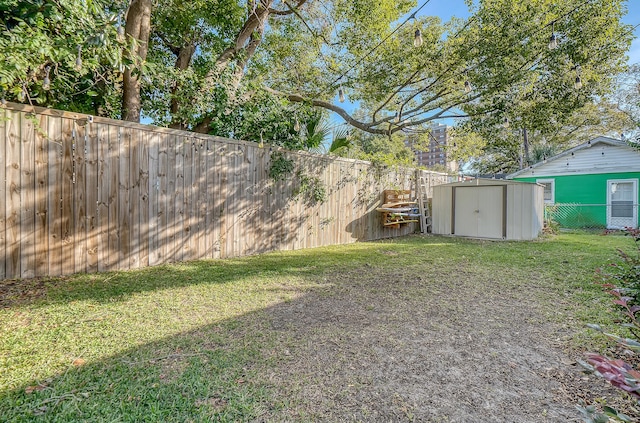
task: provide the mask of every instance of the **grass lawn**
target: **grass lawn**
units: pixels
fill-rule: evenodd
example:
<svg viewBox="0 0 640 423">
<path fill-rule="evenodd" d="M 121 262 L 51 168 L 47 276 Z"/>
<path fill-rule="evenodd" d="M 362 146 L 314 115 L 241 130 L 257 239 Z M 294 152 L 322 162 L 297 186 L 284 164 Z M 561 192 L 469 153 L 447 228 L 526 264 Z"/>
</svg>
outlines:
<svg viewBox="0 0 640 423">
<path fill-rule="evenodd" d="M 615 258 L 615 247 L 630 248 L 630 240 L 624 237 L 581 234 L 562 234 L 534 242 L 491 242 L 450 238 L 412 236 L 401 239 L 280 253 L 222 261 L 202 261 L 156 267 L 143 270 L 45 280 L 0 282 L 0 416 L 2 421 L 174 421 L 321 420 L 313 405 L 299 405 L 301 395 L 312 385 L 318 387 L 319 376 L 307 372 L 285 374 L 277 369 L 295 368 L 295 358 L 333 342 L 336 363 L 341 363 L 340 346 L 345 343 L 353 344 L 347 319 L 357 317 L 387 341 L 398 335 L 399 322 L 412 320 L 412 312 L 430 301 L 446 305 L 442 312 L 466 322 L 457 331 L 465 335 L 469 308 L 478 308 L 487 294 L 497 303 L 502 296 L 532 309 L 532 324 L 550 324 L 555 332 L 549 335 L 564 348 L 575 351 L 602 347 L 603 339 L 583 327 L 586 322 L 611 327 L 610 299 L 594 282 L 594 269 Z M 408 395 L 391 404 L 405 421 L 418 418 Z M 446 298 L 451 288 L 469 293 L 470 297 Z M 358 419 L 367 420 L 367 412 L 378 413 L 373 404 L 368 410 L 359 410 Z M 314 320 L 304 321 L 312 301 Z M 340 421 L 340 415 L 325 415 L 326 420 Z M 341 321 L 340 307 L 351 310 Z M 352 398 L 345 384 L 344 401 Z M 371 353 L 381 354 L 372 343 Z"/>
</svg>

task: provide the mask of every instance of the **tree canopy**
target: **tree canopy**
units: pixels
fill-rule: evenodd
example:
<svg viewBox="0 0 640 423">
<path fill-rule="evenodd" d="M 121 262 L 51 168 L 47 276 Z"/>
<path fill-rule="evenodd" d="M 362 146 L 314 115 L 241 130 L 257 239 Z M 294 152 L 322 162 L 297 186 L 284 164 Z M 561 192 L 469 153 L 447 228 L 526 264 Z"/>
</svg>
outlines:
<svg viewBox="0 0 640 423">
<path fill-rule="evenodd" d="M 481 134 L 490 148 L 517 136 L 504 137 L 500 131 L 506 119 L 514 129 L 527 130 L 532 136 L 545 137 L 569 123 L 576 111 L 597 102 L 613 89 L 614 76 L 623 70 L 632 32 L 619 20 L 625 11 L 625 0 L 482 0 L 468 3 L 471 17 L 444 22 L 429 14 L 428 2 L 409 0 L 198 0 L 187 2 L 160 0 L 107 1 L 103 0 L 6 0 L 0 8 L 0 90 L 6 99 L 138 121 L 141 113 L 153 119 L 156 124 L 238 138 L 277 143 L 293 148 L 312 148 L 300 127 L 332 111 L 343 117 L 349 125 L 365 133 L 389 137 L 410 130 L 423 130 L 431 122 L 458 117 L 466 131 Z M 351 113 L 336 97 L 340 91 L 359 106 L 359 113 Z M 552 33 L 558 43 L 555 49 L 548 48 Z"/>
</svg>

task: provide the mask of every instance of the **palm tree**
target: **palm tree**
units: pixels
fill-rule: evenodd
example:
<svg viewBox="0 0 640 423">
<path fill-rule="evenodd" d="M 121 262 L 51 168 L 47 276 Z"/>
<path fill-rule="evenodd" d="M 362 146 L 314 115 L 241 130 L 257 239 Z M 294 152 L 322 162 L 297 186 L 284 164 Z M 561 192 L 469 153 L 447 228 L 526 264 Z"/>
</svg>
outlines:
<svg viewBox="0 0 640 423">
<path fill-rule="evenodd" d="M 342 153 L 349 149 L 352 145 L 349 139 L 349 131 L 343 127 L 339 127 L 333 130 L 329 125 L 324 116 L 320 115 L 316 115 L 306 122 L 303 128 L 305 140 L 305 145 L 308 151 L 319 153 L 336 154 L 338 151 Z M 333 134 L 331 143 L 327 149 L 325 142 Z"/>
</svg>

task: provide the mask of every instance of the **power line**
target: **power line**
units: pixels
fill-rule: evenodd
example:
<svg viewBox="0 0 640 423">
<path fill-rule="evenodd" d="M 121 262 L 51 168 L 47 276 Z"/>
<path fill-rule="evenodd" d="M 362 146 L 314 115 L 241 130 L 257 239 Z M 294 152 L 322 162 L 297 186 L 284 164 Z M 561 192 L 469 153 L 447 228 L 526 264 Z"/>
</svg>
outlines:
<svg viewBox="0 0 640 423">
<path fill-rule="evenodd" d="M 353 69 L 357 67 L 360 64 L 369 56 L 383 44 L 410 20 L 415 18 L 417 13 L 428 4 L 432 0 L 426 0 L 426 2 L 424 3 L 417 9 L 406 19 L 390 33 L 379 42 L 371 49 L 365 54 L 358 59 L 356 63 L 351 66 L 330 83 L 328 87 L 333 87 L 334 84 L 339 81 L 345 76 Z M 325 93 L 328 90 L 324 90 L 316 95 L 312 96 L 312 98 L 318 97 Z"/>
</svg>

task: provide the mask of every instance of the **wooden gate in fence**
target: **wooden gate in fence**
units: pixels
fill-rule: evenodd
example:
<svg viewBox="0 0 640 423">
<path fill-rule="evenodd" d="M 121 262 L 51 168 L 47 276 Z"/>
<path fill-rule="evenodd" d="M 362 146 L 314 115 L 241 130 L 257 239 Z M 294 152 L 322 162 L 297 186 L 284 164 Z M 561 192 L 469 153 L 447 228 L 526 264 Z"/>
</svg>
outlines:
<svg viewBox="0 0 640 423">
<path fill-rule="evenodd" d="M 273 148 L 252 143 L 10 103 L 0 115 L 0 279 L 131 269 L 169 262 L 250 255 L 275 250 L 297 249 L 398 236 L 413 232 L 416 225 L 406 225 L 399 229 L 384 228 L 375 210 L 384 189 L 413 187 L 412 169 L 383 172 L 366 162 L 305 153 L 282 151 L 285 156 L 294 160 L 297 174 L 317 177 L 326 190 L 326 201 L 314 203 L 304 196 L 296 172 L 278 183 L 269 178 L 268 173 Z"/>
</svg>

